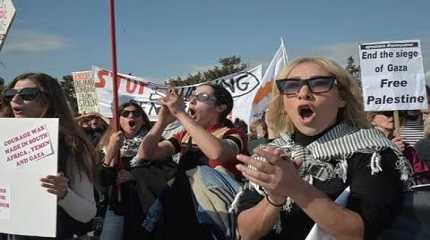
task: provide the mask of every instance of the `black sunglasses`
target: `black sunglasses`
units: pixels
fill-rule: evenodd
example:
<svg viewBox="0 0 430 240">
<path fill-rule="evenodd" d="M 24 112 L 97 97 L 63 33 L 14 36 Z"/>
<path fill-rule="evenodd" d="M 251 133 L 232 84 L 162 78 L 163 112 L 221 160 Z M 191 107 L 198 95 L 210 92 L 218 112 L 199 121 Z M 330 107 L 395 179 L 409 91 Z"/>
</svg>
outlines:
<svg viewBox="0 0 430 240">
<path fill-rule="evenodd" d="M 333 76 L 316 76 L 311 78 L 302 80 L 303 79 L 298 79 L 294 78 L 277 80 L 276 83 L 277 87 L 281 94 L 284 94 L 290 96 L 295 96 L 300 90 L 304 85 L 308 86 L 312 93 L 321 93 L 330 91 L 336 83 L 336 78 Z"/>
<path fill-rule="evenodd" d="M 11 102 L 13 98 L 17 95 L 21 96 L 19 97 L 26 101 L 31 101 L 33 100 L 44 93 L 38 88 L 23 88 L 19 90 L 13 89 L 9 89 L 4 92 L 3 97 L 4 101 L 7 102 Z"/>
<path fill-rule="evenodd" d="M 131 112 L 132 116 L 133 117 L 139 117 L 143 115 L 143 112 L 139 110 L 135 110 L 131 111 L 127 110 L 124 110 L 120 111 L 120 116 L 124 117 L 128 117 L 130 114 Z"/>
<path fill-rule="evenodd" d="M 204 102 L 215 101 L 217 100 L 216 97 L 212 96 L 208 95 L 210 94 L 204 93 L 200 93 L 198 94 L 193 94 L 189 96 L 186 100 L 187 101 L 193 101 L 191 100 L 195 99 L 200 102 Z"/>
<path fill-rule="evenodd" d="M 377 112 L 377 114 L 386 116 L 387 117 L 393 117 L 393 112 L 391 111 L 380 111 L 382 112 Z"/>
</svg>

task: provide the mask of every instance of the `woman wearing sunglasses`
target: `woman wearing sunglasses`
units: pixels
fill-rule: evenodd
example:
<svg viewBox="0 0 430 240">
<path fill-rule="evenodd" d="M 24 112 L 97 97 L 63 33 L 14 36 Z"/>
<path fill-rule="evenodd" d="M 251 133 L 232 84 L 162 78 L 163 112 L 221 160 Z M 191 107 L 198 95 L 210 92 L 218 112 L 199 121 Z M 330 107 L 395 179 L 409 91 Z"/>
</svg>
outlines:
<svg viewBox="0 0 430 240">
<path fill-rule="evenodd" d="M 369 121 L 375 128 L 379 130 L 399 148 L 399 149 L 409 161 L 414 171 L 413 176 L 414 184 L 423 184 L 430 183 L 430 169 L 420 158 L 417 152 L 413 147 L 403 140 L 399 133 L 395 131 L 394 124 L 394 119 L 392 111 L 383 111 L 379 112 L 369 112 L 367 115 Z"/>
<path fill-rule="evenodd" d="M 235 180 L 230 175 L 239 180 L 241 174 L 234 168 L 237 163 L 236 154 L 246 152 L 246 142 L 245 135 L 238 129 L 233 128 L 233 124 L 227 118 L 233 107 L 233 99 L 230 93 L 221 85 L 205 84 L 197 87 L 189 98 L 188 114 L 185 110 L 184 100 L 175 91 L 171 91 L 164 97 L 160 101 L 162 105 L 158 116 L 158 120 L 150 131 L 145 137 L 139 149 L 139 153 L 136 157 L 138 161 L 157 160 L 180 153 L 179 168 L 175 176 L 175 180 L 170 188 L 166 190 L 160 200 L 163 210 L 163 224 L 160 228 L 164 235 L 162 239 L 211 239 L 211 235 L 218 226 L 212 222 L 207 222 L 210 218 L 209 211 L 196 207 L 198 195 L 191 186 L 189 178 L 192 171 L 199 168 L 207 169 L 207 177 L 219 174 L 213 167 L 230 176 L 222 179 L 228 179 L 237 184 Z M 161 135 L 167 125 L 176 120 L 180 121 L 184 129 L 169 139 L 160 142 Z M 226 235 L 227 229 L 217 231 L 217 234 Z M 202 186 L 198 188 L 207 194 L 207 186 Z M 228 189 L 222 193 L 229 200 Z M 195 217 L 202 214 L 207 217 L 204 219 Z M 212 187 L 216 186 L 216 181 L 212 181 Z M 218 214 L 213 210 L 211 214 Z M 194 187 L 199 183 L 194 182 Z M 230 197 L 234 197 L 234 192 Z"/>
<path fill-rule="evenodd" d="M 242 163 L 237 167 L 250 182 L 239 195 L 238 212 L 238 230 L 243 239 L 305 239 L 314 224 L 336 239 L 374 239 L 384 228 L 388 226 L 400 208 L 403 185 L 401 179 L 406 180 L 411 172 L 407 161 L 395 147 L 378 130 L 368 129 L 368 123 L 363 112 L 356 84 L 344 69 L 332 61 L 324 58 L 300 58 L 292 62 L 282 70 L 275 83 L 272 92 L 272 99 L 268 111 L 269 125 L 281 136 L 268 145 L 258 149 L 252 157 L 239 154 L 238 158 Z M 334 201 L 349 185 L 351 192 L 344 207 L 337 205 Z"/>
<path fill-rule="evenodd" d="M 151 127 L 150 121 L 141 106 L 136 102 L 132 100 L 127 100 L 119 106 L 119 115 L 120 131 L 114 132 L 110 126 L 103 136 L 97 148 L 102 156 L 102 164 L 97 165 L 96 172 L 97 179 L 100 184 L 105 190 L 107 201 L 106 211 L 101 238 L 104 239 L 135 239 L 142 235 L 140 225 L 142 221 L 143 213 L 139 201 L 137 190 L 136 179 L 131 171 L 130 161 L 136 154 L 140 143 Z M 118 152 L 121 163 L 114 161 Z"/>
<path fill-rule="evenodd" d="M 58 199 L 57 224 L 57 238 L 61 239 L 70 238 L 75 234 L 79 235 L 89 230 L 84 223 L 88 222 L 96 215 L 96 207 L 94 199 L 93 174 L 93 166 L 94 152 L 89 142 L 80 128 L 75 122 L 72 116 L 63 91 L 56 79 L 46 74 L 40 73 L 28 73 L 17 76 L 4 91 L 3 98 L 9 117 L 22 118 L 59 118 L 59 125 L 58 164 L 59 174 L 47 176 L 41 179 L 41 184 L 49 193 L 57 195 Z M 38 239 L 35 237 L 13 236 L 16 239 Z"/>
</svg>

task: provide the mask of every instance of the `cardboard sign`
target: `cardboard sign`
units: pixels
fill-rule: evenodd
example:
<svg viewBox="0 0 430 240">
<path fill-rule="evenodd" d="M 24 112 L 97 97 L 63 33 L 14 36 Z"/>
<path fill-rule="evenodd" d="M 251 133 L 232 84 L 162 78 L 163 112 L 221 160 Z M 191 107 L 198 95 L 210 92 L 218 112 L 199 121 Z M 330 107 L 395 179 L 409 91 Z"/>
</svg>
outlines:
<svg viewBox="0 0 430 240">
<path fill-rule="evenodd" d="M 14 6 L 11 0 L 0 0 L 0 51 L 3 44 L 11 25 L 15 16 L 16 11 Z"/>
<path fill-rule="evenodd" d="M 58 119 L 24 118 L 0 118 L 0 124 L 7 127 L 3 128 L 0 137 L 0 232 L 13 234 L 24 235 L 48 237 L 55 237 L 56 231 L 56 220 L 57 198 L 56 196 L 46 191 L 41 185 L 40 179 L 49 175 L 57 175 L 58 133 Z"/>
<path fill-rule="evenodd" d="M 89 113 L 98 112 L 98 104 L 93 76 L 93 71 L 82 71 L 78 72 L 74 72 L 72 73 L 74 89 L 75 89 L 76 96 L 78 108 L 78 112 L 81 114 Z"/>
<path fill-rule="evenodd" d="M 361 75 L 365 111 L 381 111 L 406 110 L 427 109 L 427 99 L 425 87 L 425 77 L 423 67 L 423 59 L 421 49 L 421 44 L 419 40 L 407 40 L 403 41 L 366 43 L 359 46 Z"/>
<path fill-rule="evenodd" d="M 231 74 L 212 81 L 225 87 L 232 95 L 234 102 L 234 106 L 232 112 L 232 118 L 239 118 L 249 123 L 251 115 L 252 102 L 260 82 L 262 71 L 262 66 L 260 65 L 247 71 Z M 134 76 L 122 74 L 118 74 L 118 94 L 119 104 L 125 100 L 132 99 L 140 104 L 147 114 L 151 121 L 156 121 L 160 106 L 158 102 L 161 96 L 158 92 L 161 89 L 166 89 L 166 86 L 153 83 Z M 95 84 L 100 113 L 106 117 L 112 117 L 112 73 L 108 70 L 97 67 L 93 67 Z M 191 95 L 195 88 L 205 83 L 199 83 L 199 84 L 177 87 L 180 94 L 186 98 Z"/>
</svg>

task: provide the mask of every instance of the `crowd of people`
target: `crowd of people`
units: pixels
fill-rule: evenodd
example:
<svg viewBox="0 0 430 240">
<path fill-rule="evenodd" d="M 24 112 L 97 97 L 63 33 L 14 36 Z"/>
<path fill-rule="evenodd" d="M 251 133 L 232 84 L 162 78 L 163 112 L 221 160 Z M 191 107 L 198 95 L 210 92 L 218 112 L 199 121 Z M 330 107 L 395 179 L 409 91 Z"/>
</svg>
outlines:
<svg viewBox="0 0 430 240">
<path fill-rule="evenodd" d="M 231 94 L 221 85 L 206 83 L 198 86 L 190 97 L 185 99 L 173 88 L 169 89 L 160 100 L 157 122 L 150 122 L 146 113 L 138 103 L 131 99 L 120 99 L 118 108 L 119 126 L 116 131 L 110 120 L 97 113 L 89 113 L 78 116 L 71 111 L 59 82 L 45 73 L 25 73 L 12 80 L 2 93 L 0 116 L 7 118 L 59 118 L 58 173 L 41 178 L 41 187 L 57 197 L 57 239 L 89 238 L 114 240 L 146 239 L 320 239 L 322 235 L 336 239 L 388 239 L 403 238 L 426 239 L 430 233 L 424 227 L 430 223 L 430 218 L 420 219 L 422 226 L 404 227 L 409 232 L 392 234 L 399 218 L 404 217 L 405 200 L 409 194 L 429 192 L 430 179 L 430 121 L 427 110 L 407 111 L 401 114 L 401 129 L 395 129 L 393 112 L 364 112 L 359 87 L 346 70 L 332 60 L 320 57 L 306 57 L 296 59 L 285 66 L 273 84 L 272 99 L 264 116 L 248 126 L 241 120 L 228 120 L 234 104 Z M 163 135 L 165 129 L 173 122 L 180 123 L 182 130 L 170 136 Z M 38 236 L 24 236 L 0 233 L 0 239 L 46 239 Z M 341 194 L 347 196 L 344 202 L 338 201 Z M 424 206 L 430 211 L 430 205 L 424 202 Z"/>
</svg>

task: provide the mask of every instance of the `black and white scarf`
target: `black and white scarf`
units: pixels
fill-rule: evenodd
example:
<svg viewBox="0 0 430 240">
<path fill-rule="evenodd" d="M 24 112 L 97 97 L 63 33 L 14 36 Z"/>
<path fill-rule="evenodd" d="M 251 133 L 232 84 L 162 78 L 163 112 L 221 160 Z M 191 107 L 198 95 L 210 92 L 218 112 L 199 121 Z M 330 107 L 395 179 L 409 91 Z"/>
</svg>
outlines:
<svg viewBox="0 0 430 240">
<path fill-rule="evenodd" d="M 283 154 L 293 160 L 302 162 L 299 171 L 300 176 L 306 181 L 311 184 L 315 178 L 321 181 L 324 181 L 336 178 L 341 178 L 345 183 L 347 179 L 347 169 L 348 165 L 347 161 L 355 153 L 372 153 L 370 164 L 370 170 L 372 175 L 382 172 L 380 151 L 391 148 L 397 157 L 396 168 L 400 173 L 406 188 L 411 184 L 411 175 L 412 171 L 409 162 L 397 147 L 378 130 L 373 128 L 369 129 L 360 129 L 353 127 L 345 122 L 341 122 L 315 141 L 305 147 L 299 145 L 294 142 L 292 134 L 283 134 L 272 142 L 265 146 L 268 146 L 280 148 Z M 255 189 L 259 194 L 264 195 L 264 190 L 255 183 L 249 182 L 244 185 L 243 189 L 250 188 Z M 237 195 L 230 209 L 232 211 L 236 210 L 239 199 L 243 192 L 242 189 Z M 289 211 L 293 202 L 289 197 L 283 209 Z M 264 160 L 264 158 L 253 155 L 254 159 Z"/>
<path fill-rule="evenodd" d="M 147 133 L 148 131 L 144 128 L 143 128 L 132 138 L 124 138 L 124 139 L 121 145 L 120 152 L 120 157 L 134 157 L 137 153 L 139 147 L 144 137 Z"/>
</svg>

